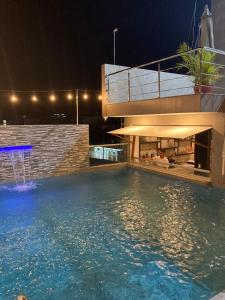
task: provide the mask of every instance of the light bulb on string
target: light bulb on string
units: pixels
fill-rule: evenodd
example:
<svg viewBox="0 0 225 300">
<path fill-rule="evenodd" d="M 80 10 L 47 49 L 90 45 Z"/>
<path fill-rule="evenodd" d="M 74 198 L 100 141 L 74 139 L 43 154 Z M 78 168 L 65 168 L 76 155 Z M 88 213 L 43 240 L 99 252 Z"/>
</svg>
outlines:
<svg viewBox="0 0 225 300">
<path fill-rule="evenodd" d="M 31 100 L 33 103 L 38 102 L 38 99 L 36 95 L 34 94 L 31 98 Z"/>
<path fill-rule="evenodd" d="M 17 103 L 18 101 L 18 97 L 14 94 L 10 96 L 10 101 L 13 103 Z"/>
<path fill-rule="evenodd" d="M 71 101 L 73 98 L 73 94 L 69 92 L 66 96 L 69 101 Z"/>
<path fill-rule="evenodd" d="M 52 103 L 56 101 L 56 97 L 54 93 L 52 93 L 49 98 Z"/>
<path fill-rule="evenodd" d="M 89 98 L 88 94 L 86 93 L 83 94 L 83 99 L 86 100 Z"/>
</svg>

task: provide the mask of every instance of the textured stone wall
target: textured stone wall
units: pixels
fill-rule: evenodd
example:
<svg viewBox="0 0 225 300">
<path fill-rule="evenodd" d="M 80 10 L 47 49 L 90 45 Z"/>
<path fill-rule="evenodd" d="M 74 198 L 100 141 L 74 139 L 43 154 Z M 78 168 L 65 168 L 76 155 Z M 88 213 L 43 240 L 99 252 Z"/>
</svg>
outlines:
<svg viewBox="0 0 225 300">
<path fill-rule="evenodd" d="M 22 145 L 32 145 L 34 149 L 29 153 L 25 153 L 25 164 L 27 176 L 31 178 L 38 178 L 68 174 L 89 166 L 89 129 L 88 125 L 22 125 L 18 126 L 0 126 L 0 147 Z M 11 162 L 9 157 L 9 153 L 4 153 L 0 152 L 0 182 L 13 181 L 13 171 Z M 17 168 L 20 168 L 19 163 L 18 164 Z"/>
</svg>

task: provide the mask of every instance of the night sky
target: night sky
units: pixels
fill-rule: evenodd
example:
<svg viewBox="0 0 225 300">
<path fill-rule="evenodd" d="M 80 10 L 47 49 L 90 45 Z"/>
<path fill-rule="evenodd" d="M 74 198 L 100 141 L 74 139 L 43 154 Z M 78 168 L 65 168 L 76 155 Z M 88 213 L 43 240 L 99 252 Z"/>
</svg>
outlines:
<svg viewBox="0 0 225 300">
<path fill-rule="evenodd" d="M 92 90 L 100 90 L 101 86 L 100 69 L 101 63 L 113 63 L 113 28 L 120 27 L 117 36 L 117 63 L 121 65 L 133 66 L 173 54 L 182 41 L 191 41 L 193 36 L 189 35 L 195 0 L 117 0 L 111 1 L 99 0 L 0 0 L 0 90 L 51 90 L 76 88 Z M 17 115 L 25 114 L 31 117 L 39 117 L 40 113 L 48 115 L 53 112 L 48 103 L 47 96 L 42 95 L 42 107 L 34 111 L 25 94 L 17 105 Z M 0 93 L 0 104 L 1 118 L 15 118 L 15 113 L 8 100 L 8 94 Z M 100 104 L 94 99 L 90 99 L 88 104 L 80 104 L 84 114 L 100 114 Z M 197 0 L 196 30 L 205 4 L 210 4 L 210 0 Z M 67 113 L 73 109 L 62 99 L 54 108 L 54 112 Z"/>
</svg>

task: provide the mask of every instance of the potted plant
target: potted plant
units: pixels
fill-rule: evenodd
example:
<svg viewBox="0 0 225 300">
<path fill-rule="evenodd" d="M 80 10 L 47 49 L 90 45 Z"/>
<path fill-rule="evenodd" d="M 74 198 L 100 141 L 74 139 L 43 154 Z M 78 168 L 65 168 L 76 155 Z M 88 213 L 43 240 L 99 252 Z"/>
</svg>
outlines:
<svg viewBox="0 0 225 300">
<path fill-rule="evenodd" d="M 184 68 L 188 70 L 187 74 L 193 77 L 193 80 L 195 84 L 194 91 L 195 89 L 195 93 L 210 93 L 212 89 L 212 85 L 220 79 L 220 75 L 219 71 L 221 66 L 216 65 L 215 62 L 216 54 L 207 50 L 203 48 L 192 52 L 187 52 L 192 50 L 187 43 L 183 42 L 180 46 L 177 52 L 180 56 L 182 58 L 182 62 L 177 64 L 177 67 L 179 70 Z"/>
</svg>

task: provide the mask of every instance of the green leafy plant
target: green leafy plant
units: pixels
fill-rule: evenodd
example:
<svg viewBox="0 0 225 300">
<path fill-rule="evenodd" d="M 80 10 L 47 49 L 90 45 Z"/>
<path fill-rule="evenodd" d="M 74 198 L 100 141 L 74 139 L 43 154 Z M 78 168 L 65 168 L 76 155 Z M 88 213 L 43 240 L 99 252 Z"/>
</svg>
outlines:
<svg viewBox="0 0 225 300">
<path fill-rule="evenodd" d="M 189 52 L 188 51 L 192 50 L 187 43 L 183 42 L 180 46 L 177 52 L 180 56 L 182 58 L 182 62 L 177 64 L 178 70 L 182 69 L 186 69 L 188 75 L 193 76 L 193 80 L 196 86 L 211 86 L 220 79 L 220 75 L 219 71 L 221 67 L 215 64 L 216 54 L 207 50 L 203 48 L 195 51 Z"/>
</svg>

